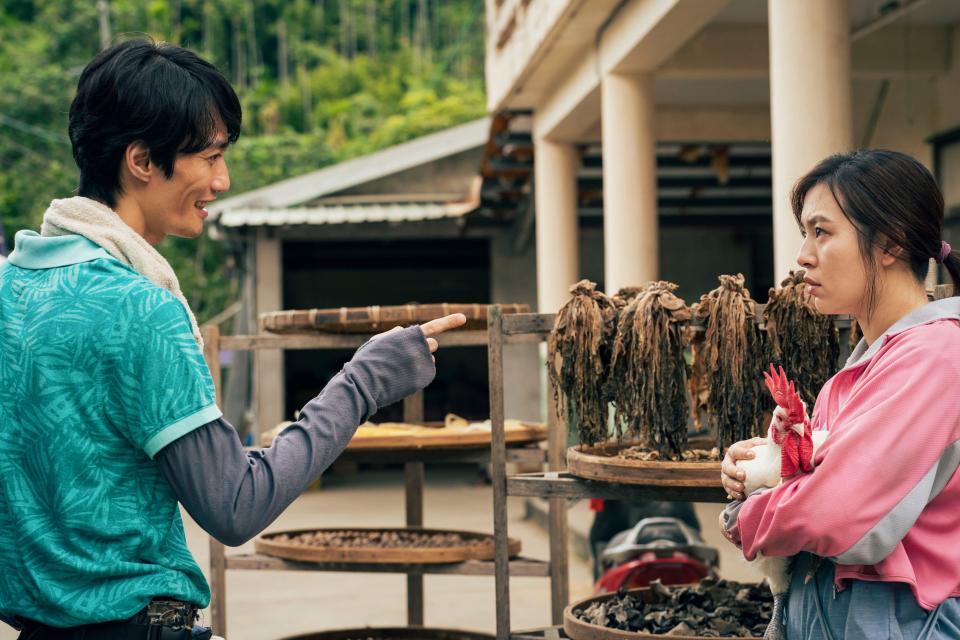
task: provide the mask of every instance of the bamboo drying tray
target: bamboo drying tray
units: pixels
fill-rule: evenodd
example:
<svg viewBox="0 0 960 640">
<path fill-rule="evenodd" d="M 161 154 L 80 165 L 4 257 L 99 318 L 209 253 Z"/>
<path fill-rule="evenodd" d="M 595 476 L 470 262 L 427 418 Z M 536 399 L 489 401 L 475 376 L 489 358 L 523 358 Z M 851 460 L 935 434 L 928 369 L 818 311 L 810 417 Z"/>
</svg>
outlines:
<svg viewBox="0 0 960 640">
<path fill-rule="evenodd" d="M 700 640 L 704 638 L 716 636 L 691 636 L 658 634 L 643 632 L 624 631 L 593 624 L 577 619 L 573 614 L 574 609 L 585 609 L 595 602 L 612 599 L 617 593 L 609 593 L 579 601 L 567 606 L 563 613 L 563 626 L 565 634 L 572 640 L 619 640 L 668 638 L 672 640 Z M 642 598 L 647 604 L 656 602 L 654 596 L 648 588 L 628 590 L 629 595 Z M 723 636 L 727 638 L 753 638 L 753 636 Z"/>
<path fill-rule="evenodd" d="M 596 446 L 574 446 L 567 449 L 567 471 L 573 475 L 586 479 L 616 483 L 660 486 L 713 488 L 720 485 L 721 461 L 671 461 L 667 460 L 645 461 L 620 457 L 620 451 L 635 445 L 631 443 L 606 443 Z M 695 438 L 690 441 L 691 448 L 711 449 L 715 444 L 712 440 Z"/>
<path fill-rule="evenodd" d="M 308 529 L 278 532 L 262 535 L 255 539 L 255 549 L 259 553 L 289 560 L 324 563 L 401 564 L 434 564 L 457 563 L 472 560 L 492 560 L 494 556 L 493 535 L 465 531 L 412 528 L 338 528 L 334 529 Z M 483 543 L 470 545 L 465 544 L 442 547 L 400 547 L 390 548 L 373 546 L 369 547 L 317 546 L 277 541 L 273 539 L 280 535 L 296 536 L 307 533 L 326 532 L 403 532 L 411 530 L 427 534 L 456 534 L 469 540 Z M 510 558 L 519 555 L 521 548 L 521 540 L 510 538 L 508 544 Z"/>
<path fill-rule="evenodd" d="M 496 640 L 494 635 L 477 632 L 455 629 L 420 627 L 361 627 L 361 628 L 333 630 L 303 634 L 287 637 L 281 640 Z"/>
<path fill-rule="evenodd" d="M 399 423 L 383 423 L 376 425 L 369 423 L 360 426 L 348 445 L 346 450 L 372 450 L 481 448 L 490 446 L 491 434 L 489 422 L 472 424 L 455 416 L 448 416 L 446 424 L 422 425 Z M 508 420 L 506 424 L 506 442 L 512 444 L 530 443 L 546 440 L 547 428 L 545 424 Z M 284 423 L 276 428 L 262 434 L 260 443 L 262 447 L 269 447 L 274 439 L 289 423 Z"/>
<path fill-rule="evenodd" d="M 260 330 L 276 333 L 330 332 L 339 333 L 369 333 L 389 329 L 395 326 L 407 326 L 424 323 L 449 314 L 462 313 L 467 317 L 467 322 L 463 329 L 486 330 L 488 304 L 438 303 L 434 304 L 412 304 L 396 306 L 345 307 L 326 309 L 288 310 L 260 313 Z M 519 304 L 500 304 L 503 314 L 528 313 L 530 306 Z"/>
</svg>

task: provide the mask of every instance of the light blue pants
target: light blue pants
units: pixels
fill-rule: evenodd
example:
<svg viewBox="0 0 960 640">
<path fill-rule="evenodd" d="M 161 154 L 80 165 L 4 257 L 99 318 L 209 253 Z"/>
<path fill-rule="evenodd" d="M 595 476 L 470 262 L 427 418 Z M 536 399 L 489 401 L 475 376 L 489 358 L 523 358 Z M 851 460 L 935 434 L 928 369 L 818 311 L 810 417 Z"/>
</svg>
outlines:
<svg viewBox="0 0 960 640">
<path fill-rule="evenodd" d="M 950 598 L 929 613 L 918 605 L 909 586 L 902 583 L 849 580 L 844 591 L 834 592 L 834 563 L 823 561 L 814 578 L 805 584 L 804 579 L 811 565 L 811 555 L 804 553 L 797 558 L 785 611 L 784 624 L 788 640 L 905 640 L 960 639 L 960 598 Z"/>
</svg>

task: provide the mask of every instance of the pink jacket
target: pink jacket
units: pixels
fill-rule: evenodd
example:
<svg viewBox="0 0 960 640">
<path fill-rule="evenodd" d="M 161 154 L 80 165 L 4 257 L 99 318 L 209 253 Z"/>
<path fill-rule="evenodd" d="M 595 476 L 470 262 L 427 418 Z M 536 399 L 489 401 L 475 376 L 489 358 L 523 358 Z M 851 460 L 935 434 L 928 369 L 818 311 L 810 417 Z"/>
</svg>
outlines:
<svg viewBox="0 0 960 640">
<path fill-rule="evenodd" d="M 758 552 L 771 556 L 789 556 L 804 550 L 836 561 L 836 589 L 849 579 L 909 583 L 919 605 L 930 610 L 949 597 L 960 595 L 960 474 L 956 473 L 960 457 L 960 297 L 931 303 L 903 318 L 869 348 L 862 340 L 844 368 L 828 381 L 818 396 L 812 418 L 814 428 L 829 429 L 830 435 L 817 454 L 815 471 L 788 480 L 778 487 L 749 497 L 740 509 L 733 537 L 738 536 L 745 556 L 752 560 Z"/>
</svg>

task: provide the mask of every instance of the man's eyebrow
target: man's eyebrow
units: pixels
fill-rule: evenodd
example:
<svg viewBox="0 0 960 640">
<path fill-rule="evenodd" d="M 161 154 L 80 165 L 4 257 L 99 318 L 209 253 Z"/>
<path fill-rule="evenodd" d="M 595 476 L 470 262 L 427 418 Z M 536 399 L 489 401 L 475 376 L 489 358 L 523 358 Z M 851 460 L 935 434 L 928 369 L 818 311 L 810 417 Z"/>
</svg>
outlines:
<svg viewBox="0 0 960 640">
<path fill-rule="evenodd" d="M 216 148 L 222 151 L 226 149 L 229 145 L 228 141 L 224 139 L 219 139 L 213 141 L 210 146 L 212 148 Z"/>
</svg>

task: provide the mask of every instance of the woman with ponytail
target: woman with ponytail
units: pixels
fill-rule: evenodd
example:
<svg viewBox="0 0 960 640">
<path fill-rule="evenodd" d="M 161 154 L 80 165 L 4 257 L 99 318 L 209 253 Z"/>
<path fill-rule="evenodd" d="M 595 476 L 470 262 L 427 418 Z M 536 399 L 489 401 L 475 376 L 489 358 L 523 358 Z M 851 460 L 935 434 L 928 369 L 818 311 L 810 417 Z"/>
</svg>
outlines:
<svg viewBox="0 0 960 640">
<path fill-rule="evenodd" d="M 791 202 L 804 240 L 797 259 L 816 305 L 823 314 L 853 314 L 865 334 L 842 369 L 821 388 L 810 419 L 814 429 L 829 429 L 830 435 L 816 454 L 814 471 L 788 479 L 777 487 L 744 496 L 737 460 L 752 458 L 753 440 L 731 446 L 723 463 L 722 485 L 739 501 L 726 510 L 725 533 L 751 560 L 759 553 L 768 556 L 796 556 L 782 627 L 789 640 L 812 638 L 959 638 L 960 630 L 960 402 L 960 297 L 928 302 L 924 283 L 932 262 L 943 265 L 960 293 L 960 259 L 943 237 L 944 199 L 932 175 L 915 159 L 892 151 L 866 150 L 829 156 L 796 183 Z"/>
</svg>

